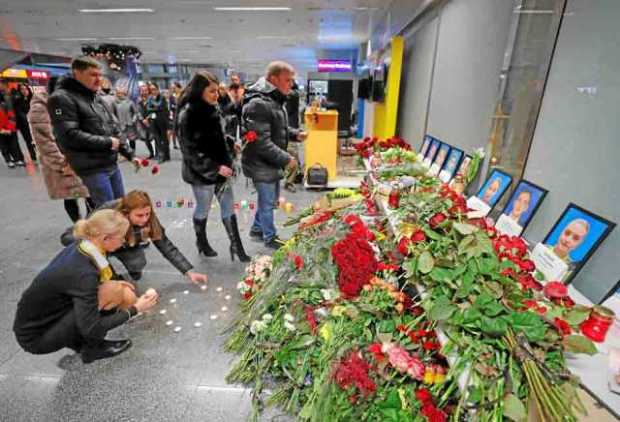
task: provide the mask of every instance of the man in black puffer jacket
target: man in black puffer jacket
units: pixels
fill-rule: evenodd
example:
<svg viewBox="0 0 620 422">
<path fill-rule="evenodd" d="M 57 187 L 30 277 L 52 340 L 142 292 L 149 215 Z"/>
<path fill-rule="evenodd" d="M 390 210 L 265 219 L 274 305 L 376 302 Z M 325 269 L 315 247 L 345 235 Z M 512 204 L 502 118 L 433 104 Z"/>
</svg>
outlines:
<svg viewBox="0 0 620 422">
<path fill-rule="evenodd" d="M 117 164 L 117 160 L 119 152 L 129 160 L 133 159 L 132 153 L 121 135 L 120 129 L 116 124 L 114 118 L 97 94 L 100 88 L 102 79 L 101 65 L 91 57 L 78 57 L 72 61 L 72 76 L 60 80 L 54 93 L 49 97 L 48 107 L 56 139 L 70 166 L 82 180 L 89 190 L 91 198 L 97 207 L 108 201 L 122 197 L 124 193 L 122 176 Z"/>
<path fill-rule="evenodd" d="M 258 194 L 258 205 L 250 235 L 255 238 L 262 238 L 266 246 L 277 250 L 283 243 L 277 236 L 274 223 L 273 208 L 279 196 L 280 181 L 284 175 L 284 168 L 298 166 L 297 162 L 287 151 L 288 141 L 303 141 L 307 135 L 299 130 L 288 127 L 287 111 L 284 106 L 293 81 L 294 71 L 290 65 L 284 62 L 272 62 L 267 66 L 266 75 L 249 88 L 245 98 L 242 114 L 245 146 L 242 155 L 242 163 L 244 174 L 253 180 Z"/>
</svg>

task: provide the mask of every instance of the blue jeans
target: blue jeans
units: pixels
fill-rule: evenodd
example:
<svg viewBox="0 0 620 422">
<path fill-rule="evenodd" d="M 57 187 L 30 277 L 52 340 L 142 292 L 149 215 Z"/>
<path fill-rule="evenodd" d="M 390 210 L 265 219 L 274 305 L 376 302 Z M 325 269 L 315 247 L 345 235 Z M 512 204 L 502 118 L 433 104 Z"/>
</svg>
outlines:
<svg viewBox="0 0 620 422">
<path fill-rule="evenodd" d="M 258 196 L 258 205 L 253 224 L 251 230 L 256 232 L 261 231 L 263 235 L 263 241 L 266 243 L 272 240 L 276 235 L 276 229 L 274 223 L 274 208 L 278 199 L 280 184 L 279 182 L 268 183 L 256 182 L 254 184 L 256 188 Z"/>
<path fill-rule="evenodd" d="M 88 175 L 81 175 L 80 177 L 88 189 L 95 208 L 98 208 L 106 202 L 123 197 L 124 195 L 124 189 L 122 175 L 118 166 L 114 166 L 112 169 Z"/>
<path fill-rule="evenodd" d="M 233 209 L 233 203 L 234 199 L 231 183 L 227 183 L 223 185 L 191 185 L 196 201 L 196 207 L 193 216 L 196 219 L 202 220 L 207 219 L 210 210 L 213 197 L 216 196 L 220 205 L 221 217 L 223 220 L 232 216 L 234 212 Z"/>
</svg>

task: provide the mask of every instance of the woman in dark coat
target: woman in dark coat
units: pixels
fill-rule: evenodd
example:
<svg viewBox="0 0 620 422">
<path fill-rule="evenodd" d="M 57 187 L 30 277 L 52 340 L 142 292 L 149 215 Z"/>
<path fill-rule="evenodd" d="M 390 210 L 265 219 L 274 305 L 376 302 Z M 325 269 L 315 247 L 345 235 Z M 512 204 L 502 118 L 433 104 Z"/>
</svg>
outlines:
<svg viewBox="0 0 620 422">
<path fill-rule="evenodd" d="M 169 110 L 166 98 L 161 94 L 157 85 L 150 83 L 149 88 L 150 96 L 146 105 L 147 118 L 149 123 L 149 127 L 155 140 L 159 162 L 170 161 L 170 152 L 168 136 Z"/>
<path fill-rule="evenodd" d="M 183 157 L 182 177 L 185 182 L 191 185 L 196 201 L 196 206 L 193 218 L 198 250 L 207 256 L 216 256 L 217 254 L 209 245 L 206 234 L 206 223 L 212 200 L 215 195 L 220 205 L 222 220 L 231 243 L 230 248 L 231 260 L 236 254 L 241 262 L 250 262 L 250 257 L 246 255 L 239 235 L 237 221 L 233 208 L 233 195 L 232 188 L 234 145 L 227 141 L 224 133 L 223 118 L 218 107 L 218 79 L 209 72 L 202 71 L 195 74 L 181 95 L 178 107 L 179 113 L 177 125 L 179 140 Z"/>
<path fill-rule="evenodd" d="M 30 105 L 33 95 L 31 88 L 27 84 L 20 83 L 13 94 L 13 105 L 16 117 L 17 127 L 25 141 L 30 155 L 33 162 L 37 162 L 37 156 L 28 122 L 27 116 L 30 109 Z"/>
</svg>

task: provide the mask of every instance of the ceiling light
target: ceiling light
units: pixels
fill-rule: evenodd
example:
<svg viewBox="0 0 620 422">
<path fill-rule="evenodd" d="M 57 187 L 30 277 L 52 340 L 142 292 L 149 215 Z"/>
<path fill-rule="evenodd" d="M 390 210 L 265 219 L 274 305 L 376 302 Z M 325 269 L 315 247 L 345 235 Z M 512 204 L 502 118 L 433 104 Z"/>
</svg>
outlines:
<svg viewBox="0 0 620 422">
<path fill-rule="evenodd" d="M 59 41 L 97 41 L 97 38 L 81 38 L 77 37 L 75 38 L 57 38 L 54 40 Z"/>
<path fill-rule="evenodd" d="M 169 39 L 174 40 L 209 40 L 213 38 L 209 36 L 182 36 L 180 37 L 172 37 Z"/>
<path fill-rule="evenodd" d="M 240 6 L 235 7 L 212 7 L 216 11 L 289 11 L 292 9 L 289 7 L 258 7 L 254 6 L 250 7 Z"/>
<path fill-rule="evenodd" d="M 288 39 L 291 37 L 289 36 L 268 35 L 264 35 L 262 36 L 257 36 L 256 39 L 261 39 L 265 40 L 274 39 Z"/>
<path fill-rule="evenodd" d="M 79 13 L 154 13 L 156 10 L 149 8 L 103 8 L 99 9 L 79 9 Z"/>
<path fill-rule="evenodd" d="M 142 40 L 155 40 L 155 38 L 151 37 L 108 37 L 107 40 L 125 41 Z"/>
</svg>

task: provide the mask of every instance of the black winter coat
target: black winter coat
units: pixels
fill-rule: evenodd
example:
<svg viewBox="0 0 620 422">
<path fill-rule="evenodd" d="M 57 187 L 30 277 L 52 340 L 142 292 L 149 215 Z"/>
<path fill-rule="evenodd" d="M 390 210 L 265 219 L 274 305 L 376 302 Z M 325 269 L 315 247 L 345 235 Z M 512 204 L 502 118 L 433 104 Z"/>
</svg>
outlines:
<svg viewBox="0 0 620 422">
<path fill-rule="evenodd" d="M 118 153 L 112 150 L 112 137 L 120 138 L 121 142 L 118 152 L 131 161 L 132 155 L 114 118 L 97 95 L 72 77 L 67 77 L 58 82 L 57 87 L 48 100 L 48 109 L 51 119 L 55 137 L 70 166 L 79 175 L 87 175 L 111 169 L 116 166 Z"/>
<path fill-rule="evenodd" d="M 190 184 L 207 185 L 224 183 L 227 179 L 217 173 L 221 164 L 232 168 L 233 160 L 233 147 L 225 136 L 223 128 L 223 119 L 218 108 L 202 101 L 185 104 L 179 112 L 177 125 L 178 137 L 183 157 L 182 170 L 182 177 L 185 182 Z"/>
<path fill-rule="evenodd" d="M 262 78 L 250 88 L 245 96 L 242 114 L 244 135 L 253 130 L 257 136 L 256 140 L 246 144 L 242 154 L 242 164 L 244 174 L 255 182 L 271 183 L 281 180 L 284 174 L 283 170 L 291 158 L 287 151 L 288 141 L 296 138 L 299 132 L 295 129 L 288 127 L 287 113 L 284 105 L 286 98 L 270 83 Z"/>
<path fill-rule="evenodd" d="M 163 132 L 168 131 L 169 121 L 169 112 L 168 103 L 165 97 L 160 94 L 156 98 L 151 97 L 147 100 L 146 107 L 147 117 L 150 121 L 150 124 L 155 126 Z"/>
</svg>

